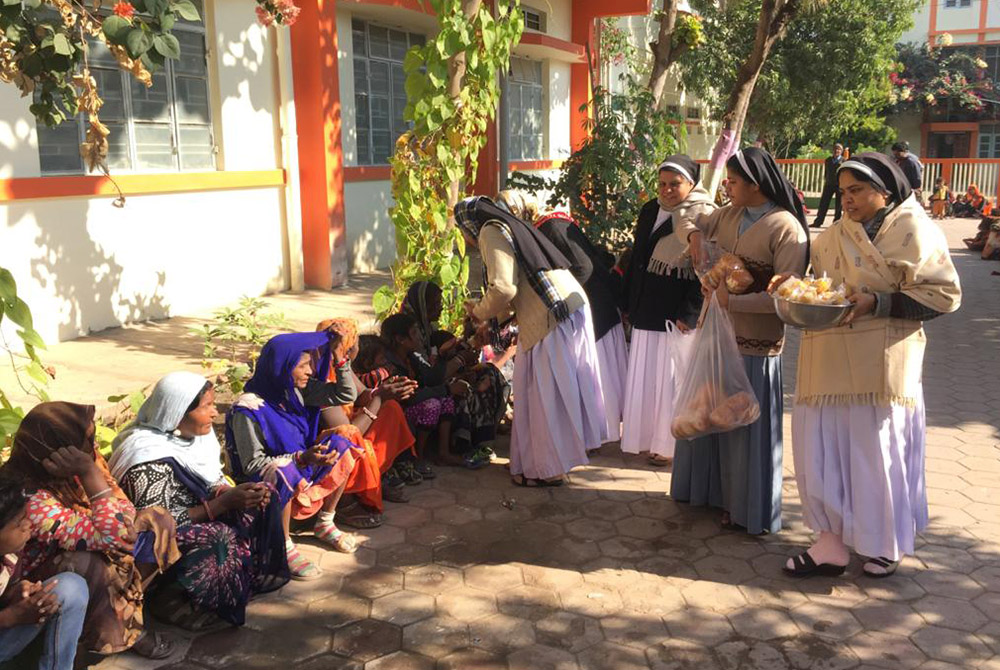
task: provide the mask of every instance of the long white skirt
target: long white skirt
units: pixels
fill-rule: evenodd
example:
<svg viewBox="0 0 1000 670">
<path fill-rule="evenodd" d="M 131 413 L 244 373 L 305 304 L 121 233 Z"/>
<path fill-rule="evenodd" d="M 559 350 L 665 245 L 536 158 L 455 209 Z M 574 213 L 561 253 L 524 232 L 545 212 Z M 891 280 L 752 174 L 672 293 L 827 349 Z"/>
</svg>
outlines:
<svg viewBox="0 0 1000 670">
<path fill-rule="evenodd" d="M 510 452 L 510 473 L 533 479 L 545 479 L 557 477 L 588 461 L 586 451 L 600 447 L 606 437 L 606 420 L 589 306 L 574 313 L 528 351 L 520 352 L 515 356 L 514 385 L 514 413 Z"/>
<path fill-rule="evenodd" d="M 670 429 L 674 411 L 674 402 L 681 371 L 678 357 L 683 357 L 694 337 L 693 333 L 682 334 L 678 331 L 663 332 L 634 329 L 632 333 L 623 414 L 622 451 L 628 453 L 648 452 L 664 457 L 672 458 L 675 450 L 675 440 Z"/>
<path fill-rule="evenodd" d="M 607 420 L 607 442 L 618 441 L 621 437 L 622 418 L 626 381 L 629 361 L 623 326 L 619 324 L 606 333 L 596 344 L 597 356 L 603 398 Z"/>
<path fill-rule="evenodd" d="M 924 470 L 925 444 L 925 415 L 922 390 L 914 407 L 880 407 L 863 405 L 814 407 L 797 405 L 793 410 L 792 425 L 794 467 L 806 523 L 812 530 L 832 532 L 842 536 L 845 543 L 861 555 L 898 560 L 901 555 L 913 553 L 916 533 L 927 527 L 928 515 Z"/>
</svg>

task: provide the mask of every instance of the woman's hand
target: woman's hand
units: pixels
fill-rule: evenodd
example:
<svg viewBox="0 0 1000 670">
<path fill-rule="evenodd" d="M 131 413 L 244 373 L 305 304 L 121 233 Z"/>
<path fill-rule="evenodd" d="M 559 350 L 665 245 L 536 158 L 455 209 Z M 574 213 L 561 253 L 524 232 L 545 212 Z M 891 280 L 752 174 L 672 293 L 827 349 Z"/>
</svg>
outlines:
<svg viewBox="0 0 1000 670">
<path fill-rule="evenodd" d="M 382 383 L 375 392 L 381 399 L 386 401 L 390 400 L 401 401 L 411 397 L 415 392 L 418 386 L 418 382 L 402 377 L 394 377 Z"/>
<path fill-rule="evenodd" d="M 225 509 L 235 511 L 264 507 L 268 504 L 270 497 L 270 491 L 264 483 L 242 483 L 223 492 L 219 498 Z"/>
<path fill-rule="evenodd" d="M 688 239 L 689 249 L 689 253 L 691 257 L 694 268 L 699 269 L 708 260 L 704 245 L 704 237 L 702 231 L 695 231 L 689 235 Z"/>
<path fill-rule="evenodd" d="M 768 294 L 772 294 L 779 286 L 792 277 L 799 277 L 794 273 L 784 273 L 773 276 L 769 283 L 767 289 Z"/>
<path fill-rule="evenodd" d="M 322 444 L 317 444 L 302 452 L 299 458 L 300 463 L 304 465 L 326 465 L 330 459 L 327 453 L 328 449 L 328 445 Z"/>
<path fill-rule="evenodd" d="M 871 293 L 857 292 L 848 297 L 848 301 L 852 303 L 853 307 L 847 314 L 842 321 L 840 325 L 849 325 L 859 318 L 873 312 L 876 305 L 876 299 L 875 295 Z"/>
<path fill-rule="evenodd" d="M 60 479 L 69 479 L 76 476 L 82 477 L 97 468 L 93 457 L 72 446 L 60 448 L 51 452 L 48 457 L 42 461 L 42 465 L 49 474 Z"/>
<path fill-rule="evenodd" d="M 682 321 L 678 320 L 674 322 L 674 324 L 677 330 L 681 333 L 687 333 L 691 331 L 691 327 Z"/>
<path fill-rule="evenodd" d="M 729 306 L 729 300 L 730 294 L 726 284 L 723 280 L 715 290 L 715 294 L 721 307 L 728 310 Z"/>
</svg>

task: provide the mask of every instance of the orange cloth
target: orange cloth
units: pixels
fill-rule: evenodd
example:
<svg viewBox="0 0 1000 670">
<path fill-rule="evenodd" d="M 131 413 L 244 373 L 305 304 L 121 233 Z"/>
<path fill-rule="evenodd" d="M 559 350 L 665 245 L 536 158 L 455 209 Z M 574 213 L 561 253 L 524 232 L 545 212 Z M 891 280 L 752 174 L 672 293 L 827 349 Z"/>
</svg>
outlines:
<svg viewBox="0 0 1000 670">
<path fill-rule="evenodd" d="M 366 455 L 361 466 L 356 468 L 348 481 L 346 492 L 356 494 L 363 503 L 382 512 L 381 474 L 387 471 L 398 456 L 405 451 L 412 448 L 415 443 L 415 438 L 410 430 L 401 406 L 396 401 L 389 401 L 382 404 L 377 417 L 363 436 L 359 429 L 351 423 L 332 429 L 335 433 L 356 444 L 364 446 Z M 349 418 L 353 418 L 353 410 L 350 405 L 343 407 Z"/>
<path fill-rule="evenodd" d="M 353 473 L 364 469 L 365 464 L 368 459 L 360 453 L 360 448 L 353 448 L 343 454 L 327 475 L 321 480 L 310 485 L 304 480 L 300 481 L 299 488 L 291 499 L 292 511 L 292 517 L 297 520 L 308 519 L 320 511 L 326 499 L 343 484 L 344 480 L 353 476 Z"/>
</svg>

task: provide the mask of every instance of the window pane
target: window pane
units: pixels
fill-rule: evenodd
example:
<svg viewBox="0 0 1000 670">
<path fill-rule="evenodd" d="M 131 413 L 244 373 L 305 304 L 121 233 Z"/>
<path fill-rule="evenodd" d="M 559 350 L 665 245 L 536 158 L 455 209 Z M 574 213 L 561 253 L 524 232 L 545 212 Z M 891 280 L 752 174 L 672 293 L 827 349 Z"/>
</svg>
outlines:
<svg viewBox="0 0 1000 670">
<path fill-rule="evenodd" d="M 172 61 L 174 73 L 207 77 L 205 37 L 201 34 L 187 31 L 175 31 L 174 34 L 180 42 L 181 52 L 180 59 Z"/>
<path fill-rule="evenodd" d="M 172 169 L 176 167 L 171 141 L 171 130 L 168 124 L 135 124 L 135 138 L 138 168 L 159 169 Z"/>
<path fill-rule="evenodd" d="M 521 138 L 515 135 L 511 135 L 509 143 L 509 151 L 512 160 L 523 160 L 524 158 L 521 145 Z"/>
<path fill-rule="evenodd" d="M 392 87 L 392 126 L 394 133 L 397 137 L 406 130 L 406 124 L 403 115 L 407 101 L 405 89 L 405 74 L 402 65 L 394 63 L 391 67 Z"/>
<path fill-rule="evenodd" d="M 199 127 L 195 126 L 182 126 L 179 130 L 180 161 L 182 170 L 203 169 L 214 169 L 215 165 L 211 132 L 208 126 Z"/>
<path fill-rule="evenodd" d="M 510 133 L 516 135 L 520 135 L 522 131 L 522 126 L 523 116 L 521 106 L 521 87 L 510 85 L 508 89 L 509 100 L 508 105 L 510 120 Z"/>
<path fill-rule="evenodd" d="M 148 88 L 133 78 L 129 77 L 133 116 L 136 121 L 170 121 L 170 114 L 168 100 L 167 81 L 166 74 L 162 71 L 152 76 L 153 87 Z"/>
<path fill-rule="evenodd" d="M 372 132 L 373 158 L 374 162 L 379 163 L 386 163 L 392 154 L 393 139 L 392 134 L 388 131 L 376 130 Z"/>
<path fill-rule="evenodd" d="M 56 127 L 50 128 L 41 124 L 37 126 L 38 145 L 41 171 L 45 173 L 50 172 L 79 172 L 82 168 L 82 160 L 80 156 L 80 138 L 78 120 L 70 119 Z"/>
<path fill-rule="evenodd" d="M 356 126 L 359 131 L 363 129 L 366 130 L 370 128 L 370 114 L 368 102 L 368 97 L 365 95 L 355 97 L 356 107 Z"/>
<path fill-rule="evenodd" d="M 371 57 L 375 57 L 388 58 L 390 54 L 389 51 L 389 38 L 387 29 L 375 26 L 369 26 L 369 53 Z"/>
<path fill-rule="evenodd" d="M 99 95 L 105 101 L 100 111 L 100 117 L 102 121 L 113 120 L 122 120 L 126 119 L 122 74 L 120 70 L 92 69 L 92 75 L 97 83 Z"/>
<path fill-rule="evenodd" d="M 424 35 L 420 34 L 413 34 L 409 34 L 410 46 L 422 46 L 426 43 L 426 39 Z"/>
<path fill-rule="evenodd" d="M 369 97 L 371 128 L 375 130 L 382 130 L 387 131 L 391 128 L 390 87 L 390 69 L 387 63 L 372 60 L 370 64 L 370 76 L 369 81 L 371 93 Z M 380 155 L 377 150 L 374 155 Z"/>
<path fill-rule="evenodd" d="M 373 163 L 370 146 L 370 134 L 367 128 L 358 128 L 356 135 L 357 139 L 357 161 L 359 165 L 369 165 Z"/>
<path fill-rule="evenodd" d="M 88 61 L 92 68 L 95 66 L 101 66 L 117 68 L 119 67 L 117 60 L 111 53 L 104 42 L 100 40 L 88 39 Z"/>
<path fill-rule="evenodd" d="M 111 170 L 127 170 L 131 169 L 131 163 L 129 155 L 129 139 L 127 126 L 123 123 L 116 124 L 106 123 L 110 131 L 108 138 L 109 146 L 108 165 Z"/>
<path fill-rule="evenodd" d="M 210 114 L 207 83 L 205 79 L 186 77 L 176 77 L 174 86 L 178 118 L 179 122 L 210 123 Z"/>
<path fill-rule="evenodd" d="M 352 32 L 353 52 L 355 55 L 366 56 L 368 52 L 367 35 L 364 22 L 354 20 L 352 23 Z"/>
<path fill-rule="evenodd" d="M 389 32 L 390 46 L 390 58 L 394 60 L 402 61 L 408 48 L 406 32 L 392 30 Z"/>
<path fill-rule="evenodd" d="M 354 79 L 355 95 L 368 94 L 368 67 L 367 60 L 355 57 L 353 60 L 354 74 Z"/>
</svg>

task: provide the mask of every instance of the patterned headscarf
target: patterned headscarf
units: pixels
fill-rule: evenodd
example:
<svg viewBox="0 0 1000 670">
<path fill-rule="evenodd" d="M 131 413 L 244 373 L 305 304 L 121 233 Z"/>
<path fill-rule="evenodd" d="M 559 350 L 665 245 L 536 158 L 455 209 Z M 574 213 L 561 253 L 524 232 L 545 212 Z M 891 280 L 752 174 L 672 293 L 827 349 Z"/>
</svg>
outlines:
<svg viewBox="0 0 1000 670">
<path fill-rule="evenodd" d="M 19 480 L 28 488 L 43 489 L 50 492 L 64 507 L 71 507 L 81 511 L 90 509 L 89 497 L 77 478 L 59 479 L 52 476 L 43 465 L 43 461 L 60 448 L 72 446 L 93 457 L 115 496 L 124 499 L 124 495 L 113 478 L 103 457 L 95 450 L 93 429 L 95 410 L 94 406 L 62 402 L 46 402 L 36 406 L 24 417 L 15 436 L 10 458 L 0 471 L 4 477 Z"/>
</svg>

